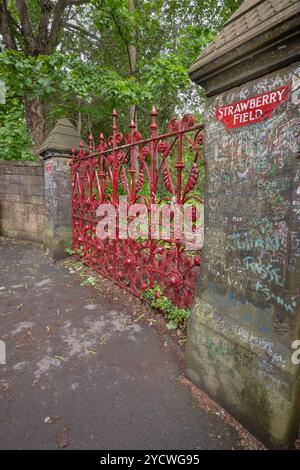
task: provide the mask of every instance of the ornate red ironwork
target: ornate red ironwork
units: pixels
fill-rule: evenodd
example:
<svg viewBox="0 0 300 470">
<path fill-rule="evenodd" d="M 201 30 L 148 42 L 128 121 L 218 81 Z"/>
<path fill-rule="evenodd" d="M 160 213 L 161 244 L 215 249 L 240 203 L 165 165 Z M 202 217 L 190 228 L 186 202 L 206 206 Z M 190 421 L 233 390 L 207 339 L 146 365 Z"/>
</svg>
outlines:
<svg viewBox="0 0 300 470">
<path fill-rule="evenodd" d="M 88 153 L 82 142 L 77 156 L 73 150 L 72 167 L 72 194 L 73 238 L 74 250 L 85 263 L 101 274 L 128 289 L 138 297 L 144 289 L 153 288 L 157 282 L 166 296 L 179 307 L 189 307 L 194 297 L 196 272 L 201 263 L 200 252 L 187 250 L 185 240 L 177 240 L 174 234 L 165 239 L 121 239 L 118 228 L 115 239 L 100 240 L 96 235 L 96 227 L 99 220 L 96 214 L 97 208 L 102 204 L 111 203 L 118 210 L 120 194 L 128 196 L 127 209 L 135 203 L 144 203 L 150 213 L 150 205 L 175 202 L 181 206 L 188 202 L 204 203 L 196 187 L 200 168 L 205 166 L 202 147 L 203 141 L 203 125 L 195 124 L 195 118 L 189 114 L 181 120 L 174 119 L 170 122 L 167 134 L 157 135 L 156 108 L 151 111 L 151 137 L 143 140 L 136 128 L 136 124 L 131 120 L 129 134 L 125 137 L 117 130 L 117 111 L 113 111 L 112 135 L 106 140 L 101 132 L 98 143 L 95 148 L 93 136 L 89 136 Z"/>
</svg>

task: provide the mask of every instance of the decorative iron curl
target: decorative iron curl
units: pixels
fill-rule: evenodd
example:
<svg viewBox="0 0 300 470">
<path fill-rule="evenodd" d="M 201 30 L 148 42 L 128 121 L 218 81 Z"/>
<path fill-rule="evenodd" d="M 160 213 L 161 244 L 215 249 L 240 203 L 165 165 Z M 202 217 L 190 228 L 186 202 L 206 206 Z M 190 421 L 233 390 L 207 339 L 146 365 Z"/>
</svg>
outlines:
<svg viewBox="0 0 300 470">
<path fill-rule="evenodd" d="M 170 144 L 165 140 L 163 140 L 158 143 L 157 148 L 158 153 L 160 153 L 164 156 L 168 155 L 168 154 L 170 150 Z"/>
<path fill-rule="evenodd" d="M 200 146 L 202 146 L 204 142 L 204 134 L 202 129 L 200 129 L 196 134 L 194 139 L 194 143 Z"/>
<path fill-rule="evenodd" d="M 179 130 L 180 128 L 180 121 L 175 118 L 174 118 L 169 122 L 168 127 L 169 132 L 175 132 Z"/>
<path fill-rule="evenodd" d="M 139 158 L 144 161 L 145 160 L 151 155 L 151 151 L 149 146 L 147 145 L 143 145 L 140 147 Z"/>
<path fill-rule="evenodd" d="M 184 116 L 181 121 L 181 129 L 190 129 L 193 127 L 194 127 L 196 120 L 195 116 L 191 115 L 192 114 L 188 114 Z"/>
<path fill-rule="evenodd" d="M 121 133 L 117 133 L 115 139 L 116 137 L 116 145 L 121 145 L 123 142 L 123 134 Z M 114 138 L 113 135 L 111 135 L 108 140 L 108 145 L 109 147 L 113 147 L 114 142 Z"/>
<path fill-rule="evenodd" d="M 125 143 L 128 144 L 133 144 L 141 141 L 141 133 L 138 131 L 134 131 L 133 136 L 132 134 L 128 134 L 125 138 Z"/>
</svg>

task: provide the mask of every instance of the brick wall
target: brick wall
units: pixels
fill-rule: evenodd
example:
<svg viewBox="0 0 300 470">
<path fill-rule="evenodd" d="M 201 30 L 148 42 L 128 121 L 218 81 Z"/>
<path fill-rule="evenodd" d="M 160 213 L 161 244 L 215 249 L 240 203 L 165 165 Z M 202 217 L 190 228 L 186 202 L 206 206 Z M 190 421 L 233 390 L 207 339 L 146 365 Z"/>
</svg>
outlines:
<svg viewBox="0 0 300 470">
<path fill-rule="evenodd" d="M 44 175 L 43 162 L 4 161 L 0 161 L 0 234 L 6 236 L 23 239 L 42 241 L 43 239 L 45 208 L 44 189 Z"/>
</svg>

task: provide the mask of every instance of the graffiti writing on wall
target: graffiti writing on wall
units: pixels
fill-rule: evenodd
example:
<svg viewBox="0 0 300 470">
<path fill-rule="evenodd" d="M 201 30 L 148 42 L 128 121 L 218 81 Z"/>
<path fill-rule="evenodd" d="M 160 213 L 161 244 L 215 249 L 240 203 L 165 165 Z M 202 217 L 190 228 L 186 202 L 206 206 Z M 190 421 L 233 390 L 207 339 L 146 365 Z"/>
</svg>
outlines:
<svg viewBox="0 0 300 470">
<path fill-rule="evenodd" d="M 225 316 L 234 318 L 241 325 L 246 325 L 260 334 L 267 335 L 275 331 L 282 338 L 288 338 L 293 327 L 299 301 L 300 245 L 300 179 L 299 138 L 300 120 L 298 108 L 300 101 L 300 68 L 267 76 L 239 89 L 225 93 L 212 100 L 206 132 L 208 144 L 206 157 L 208 168 L 206 207 L 206 236 L 205 247 L 207 259 L 208 296 L 206 300 Z M 256 113 L 259 108 L 262 112 Z"/>
</svg>

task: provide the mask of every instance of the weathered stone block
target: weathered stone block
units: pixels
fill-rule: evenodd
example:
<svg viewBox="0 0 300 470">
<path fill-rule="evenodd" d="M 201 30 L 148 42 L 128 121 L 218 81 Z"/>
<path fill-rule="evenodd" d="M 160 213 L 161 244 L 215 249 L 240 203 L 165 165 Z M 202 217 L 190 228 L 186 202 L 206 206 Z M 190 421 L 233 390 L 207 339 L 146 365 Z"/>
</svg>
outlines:
<svg viewBox="0 0 300 470">
<path fill-rule="evenodd" d="M 38 232 L 23 230 L 16 230 L 16 228 L 13 228 L 5 226 L 1 228 L 1 234 L 6 237 L 14 238 L 23 240 L 27 240 L 41 242 L 43 241 L 43 230 L 39 230 Z"/>
<path fill-rule="evenodd" d="M 0 164 L 0 233 L 7 236 L 40 241 L 43 237 L 44 219 L 45 212 L 44 189 L 44 178 L 40 171 L 43 167 L 43 162 L 2 161 Z"/>
<path fill-rule="evenodd" d="M 44 194 L 44 186 L 35 184 L 31 186 L 27 185 L 19 184 L 13 184 L 5 183 L 0 186 L 0 193 L 14 193 L 27 196 L 29 195 L 38 196 L 43 196 Z"/>
<path fill-rule="evenodd" d="M 17 202 L 27 204 L 39 205 L 44 206 L 44 196 L 40 196 L 22 195 L 14 193 L 13 194 L 7 193 L 0 193 L 0 201 L 7 202 Z"/>
<path fill-rule="evenodd" d="M 7 184 L 24 185 L 32 186 L 37 185 L 43 185 L 43 179 L 35 174 L 27 174 L 27 172 L 23 174 L 11 174 L 1 175 L 0 178 L 0 182 L 3 182 L 3 184 Z"/>
<path fill-rule="evenodd" d="M 10 215 L 13 217 L 16 212 L 18 212 L 28 216 L 29 214 L 33 216 L 43 214 L 45 213 L 45 209 L 44 205 L 35 205 L 30 203 L 28 204 L 24 203 L 23 201 L 19 202 L 9 202 L 5 201 L 7 202 L 2 202 L 1 207 L 2 213 L 5 214 Z"/>
<path fill-rule="evenodd" d="M 35 170 L 37 176 L 42 176 L 40 177 L 44 178 L 44 166 L 43 165 L 38 167 L 36 167 Z"/>
</svg>

